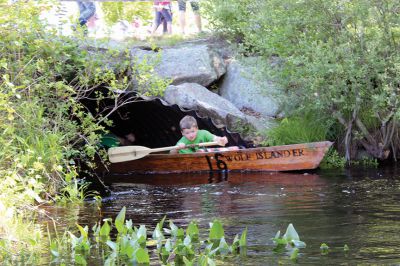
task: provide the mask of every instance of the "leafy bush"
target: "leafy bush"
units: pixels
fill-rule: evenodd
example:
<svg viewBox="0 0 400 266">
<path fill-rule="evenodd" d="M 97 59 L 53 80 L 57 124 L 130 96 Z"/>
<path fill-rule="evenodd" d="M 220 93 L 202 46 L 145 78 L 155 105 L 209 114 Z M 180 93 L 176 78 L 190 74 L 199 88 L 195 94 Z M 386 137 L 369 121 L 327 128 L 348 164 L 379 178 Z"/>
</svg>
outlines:
<svg viewBox="0 0 400 266">
<path fill-rule="evenodd" d="M 333 117 L 345 130 L 335 137 L 343 139 L 346 160 L 351 159 L 350 147 L 360 145 L 374 157 L 380 159 L 386 159 L 391 149 L 395 155 L 399 150 L 399 113 L 400 35 L 400 18 L 398 14 L 398 1 L 372 2 L 367 0 L 353 1 L 307 1 L 273 0 L 249 3 L 245 0 L 211 0 L 207 3 L 213 7 L 206 10 L 213 24 L 230 34 L 232 38 L 240 37 L 248 51 L 267 57 L 279 56 L 282 62 L 272 70 L 275 80 L 282 88 L 287 97 L 286 110 L 295 110 L 299 108 L 312 109 L 325 118 Z"/>
<path fill-rule="evenodd" d="M 339 155 L 339 153 L 335 150 L 332 148 L 330 148 L 328 152 L 323 159 L 320 165 L 320 167 L 323 169 L 338 168 L 344 168 L 346 164 L 346 161 L 344 157 Z"/>
<path fill-rule="evenodd" d="M 136 96 L 161 93 L 166 86 L 167 82 L 152 75 L 153 66 L 143 63 L 131 67 L 129 60 L 124 59 L 124 54 L 118 51 L 111 51 L 111 53 L 99 52 L 100 57 L 92 50 L 84 48 L 88 42 L 77 35 L 70 39 L 55 35 L 53 31 L 45 28 L 39 18 L 41 11 L 55 3 L 18 2 L 7 4 L 2 1 L 0 12 L 0 179 L 0 215 L 6 210 L 8 219 L 0 219 L 0 262 L 7 256 L 17 256 L 26 250 L 30 255 L 30 239 L 35 239 L 32 235 L 41 232 L 33 222 L 30 226 L 25 226 L 25 222 L 32 221 L 35 208 L 33 204 L 64 198 L 68 202 L 81 202 L 85 196 L 85 185 L 79 186 L 76 178 L 81 162 L 90 164 L 96 154 L 100 156 L 98 145 L 100 137 L 105 131 L 105 126 L 111 124 L 106 118 L 122 104 L 134 100 L 131 96 L 120 99 L 120 91 L 125 91 L 132 88 L 134 83 L 138 92 Z M 107 98 L 112 99 L 116 104 L 110 108 L 99 109 L 97 114 L 90 113 L 82 103 L 91 99 L 98 102 Z M 133 81 L 123 73 L 135 73 Z M 19 228 L 28 228 L 27 230 L 16 230 Z M 9 234 L 10 238 L 2 237 Z"/>
</svg>

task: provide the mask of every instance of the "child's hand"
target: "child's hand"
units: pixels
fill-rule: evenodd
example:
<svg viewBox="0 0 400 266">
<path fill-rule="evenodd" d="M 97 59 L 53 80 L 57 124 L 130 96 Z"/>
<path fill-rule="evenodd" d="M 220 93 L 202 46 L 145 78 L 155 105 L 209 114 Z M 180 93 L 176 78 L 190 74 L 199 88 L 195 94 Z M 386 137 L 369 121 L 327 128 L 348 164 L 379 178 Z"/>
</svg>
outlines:
<svg viewBox="0 0 400 266">
<path fill-rule="evenodd" d="M 170 153 L 175 154 L 176 154 L 180 151 L 178 150 L 185 148 L 186 145 L 184 143 L 180 143 L 175 146 L 178 146 L 178 148 L 171 150 Z"/>
<path fill-rule="evenodd" d="M 180 143 L 176 146 L 179 146 L 179 149 L 182 149 L 186 147 L 186 146 L 184 143 Z"/>
<path fill-rule="evenodd" d="M 217 143 L 221 146 L 225 146 L 228 142 L 227 137 L 217 137 L 216 139 Z"/>
</svg>

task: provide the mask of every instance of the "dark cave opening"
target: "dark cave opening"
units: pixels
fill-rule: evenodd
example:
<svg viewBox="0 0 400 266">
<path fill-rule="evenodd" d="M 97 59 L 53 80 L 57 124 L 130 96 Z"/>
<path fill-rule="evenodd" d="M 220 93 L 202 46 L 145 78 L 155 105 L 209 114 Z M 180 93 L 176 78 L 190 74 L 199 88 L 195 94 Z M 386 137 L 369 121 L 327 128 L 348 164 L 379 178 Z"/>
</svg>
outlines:
<svg viewBox="0 0 400 266">
<path fill-rule="evenodd" d="M 196 118 L 198 123 L 199 129 L 205 129 L 218 136 L 225 136 L 229 139 L 227 146 L 233 146 L 246 147 L 250 146 L 243 140 L 239 134 L 230 132 L 224 127 L 220 128 L 216 127 L 210 118 L 206 117 L 200 117 L 195 110 L 187 110 L 175 105 L 169 105 L 157 97 L 150 100 L 138 98 L 137 101 L 127 104 L 121 107 L 109 116 L 109 119 L 113 121 L 112 127 L 106 127 L 110 132 L 122 138 L 129 134 L 133 134 L 134 140 L 129 143 L 129 145 L 136 145 L 145 146 L 149 148 L 156 148 L 161 147 L 174 146 L 178 140 L 182 137 L 179 127 L 179 121 L 186 115 L 190 115 Z M 94 101 L 86 101 L 82 103 L 94 114 L 96 114 L 96 108 L 106 108 L 114 103 L 109 100 L 102 100 L 98 106 Z"/>
</svg>

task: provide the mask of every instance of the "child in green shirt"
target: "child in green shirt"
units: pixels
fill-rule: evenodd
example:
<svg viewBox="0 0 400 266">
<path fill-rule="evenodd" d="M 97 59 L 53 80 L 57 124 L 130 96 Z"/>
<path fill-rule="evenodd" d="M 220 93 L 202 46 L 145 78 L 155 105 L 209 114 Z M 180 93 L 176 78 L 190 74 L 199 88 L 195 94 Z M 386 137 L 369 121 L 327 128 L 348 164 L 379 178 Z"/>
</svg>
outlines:
<svg viewBox="0 0 400 266">
<path fill-rule="evenodd" d="M 178 141 L 176 145 L 180 147 L 180 149 L 172 150 L 171 149 L 171 153 L 179 153 L 184 154 L 205 151 L 196 146 L 185 149 L 186 145 L 197 144 L 205 142 L 210 142 L 215 141 L 221 146 L 225 146 L 228 142 L 227 137 L 220 137 L 213 134 L 206 130 L 199 130 L 198 127 L 197 122 L 195 118 L 191 116 L 186 116 L 180 120 L 180 127 L 183 137 Z"/>
</svg>

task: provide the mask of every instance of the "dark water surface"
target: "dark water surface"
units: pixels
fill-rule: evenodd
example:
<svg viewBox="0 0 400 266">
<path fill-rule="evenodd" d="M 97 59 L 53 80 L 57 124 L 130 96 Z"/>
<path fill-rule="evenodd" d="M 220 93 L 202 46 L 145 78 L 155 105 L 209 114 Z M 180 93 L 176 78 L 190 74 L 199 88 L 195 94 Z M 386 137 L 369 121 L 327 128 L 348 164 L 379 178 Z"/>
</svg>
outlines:
<svg viewBox="0 0 400 266">
<path fill-rule="evenodd" d="M 145 224 L 152 229 L 161 218 L 165 215 L 179 226 L 185 226 L 193 219 L 197 220 L 202 230 L 206 235 L 209 222 L 216 218 L 222 220 L 229 244 L 234 236 L 248 226 L 248 251 L 246 257 L 239 256 L 225 263 L 231 265 L 272 265 L 292 263 L 286 253 L 274 253 L 272 239 L 278 230 L 284 233 L 289 223 L 293 223 L 301 239 L 308 245 L 301 249 L 297 264 L 307 265 L 367 265 L 371 264 L 400 265 L 400 172 L 394 167 L 378 169 L 358 169 L 338 171 L 320 171 L 312 173 L 229 173 L 224 176 L 212 175 L 177 175 L 130 177 L 112 177 L 116 183 L 110 184 L 114 194 L 103 202 L 101 212 L 102 218 L 115 217 L 124 205 L 127 209 L 127 219 L 132 219 L 134 224 Z M 79 223 L 92 225 L 100 218 L 96 212 L 86 210 L 79 213 Z M 320 245 L 325 242 L 330 248 L 330 253 L 321 255 Z M 350 249 L 347 253 L 342 249 L 346 243 Z M 129 183 L 134 177 L 138 183 Z"/>
</svg>

